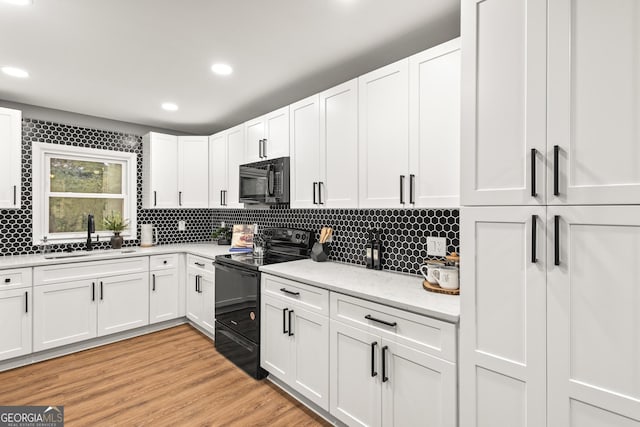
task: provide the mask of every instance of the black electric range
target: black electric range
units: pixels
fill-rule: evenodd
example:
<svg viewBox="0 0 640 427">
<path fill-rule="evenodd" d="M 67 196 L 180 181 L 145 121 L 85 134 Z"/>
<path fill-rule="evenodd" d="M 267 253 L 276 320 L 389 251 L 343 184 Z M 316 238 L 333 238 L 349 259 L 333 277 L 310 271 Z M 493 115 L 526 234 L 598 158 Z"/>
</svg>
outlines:
<svg viewBox="0 0 640 427">
<path fill-rule="evenodd" d="M 308 258 L 316 235 L 310 231 L 285 228 L 264 229 L 266 252 L 265 257 L 256 257 L 251 253 L 235 253 L 217 256 L 215 266 L 216 273 L 215 312 L 215 344 L 218 351 L 250 375 L 258 379 L 264 378 L 268 373 L 260 367 L 260 276 L 259 267 L 272 264 Z"/>
</svg>

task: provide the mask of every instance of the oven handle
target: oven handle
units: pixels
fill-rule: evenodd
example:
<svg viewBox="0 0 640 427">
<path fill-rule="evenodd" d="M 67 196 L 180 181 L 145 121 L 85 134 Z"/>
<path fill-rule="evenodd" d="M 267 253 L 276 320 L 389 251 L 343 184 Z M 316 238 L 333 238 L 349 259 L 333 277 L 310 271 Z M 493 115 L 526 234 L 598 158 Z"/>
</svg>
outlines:
<svg viewBox="0 0 640 427">
<path fill-rule="evenodd" d="M 226 331 L 222 329 L 219 329 L 215 332 L 221 334 L 225 336 L 248 351 L 253 353 L 254 349 L 247 345 L 239 339 L 231 334 L 231 333 Z"/>
<path fill-rule="evenodd" d="M 235 268 L 220 264 L 220 263 L 216 262 L 214 265 L 216 269 L 218 269 L 232 273 L 250 277 L 257 278 L 258 276 L 258 272 L 250 272 L 243 270 L 239 268 Z"/>
</svg>

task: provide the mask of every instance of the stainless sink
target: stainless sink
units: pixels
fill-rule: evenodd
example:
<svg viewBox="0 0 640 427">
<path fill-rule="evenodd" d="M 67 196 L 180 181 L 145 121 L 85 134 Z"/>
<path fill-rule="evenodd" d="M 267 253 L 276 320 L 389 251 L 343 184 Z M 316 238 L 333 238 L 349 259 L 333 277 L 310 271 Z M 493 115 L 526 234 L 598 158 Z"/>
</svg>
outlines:
<svg viewBox="0 0 640 427">
<path fill-rule="evenodd" d="M 98 250 L 89 252 L 87 251 L 81 251 L 66 253 L 52 253 L 44 256 L 44 259 L 55 259 L 78 258 L 98 255 L 111 254 L 126 254 L 139 252 L 134 248 L 127 248 L 129 249 L 115 250 Z"/>
<path fill-rule="evenodd" d="M 88 256 L 93 254 L 89 253 L 84 253 L 79 252 L 75 253 L 57 253 L 46 255 L 45 254 L 44 259 L 57 259 L 72 258 L 83 257 Z"/>
</svg>

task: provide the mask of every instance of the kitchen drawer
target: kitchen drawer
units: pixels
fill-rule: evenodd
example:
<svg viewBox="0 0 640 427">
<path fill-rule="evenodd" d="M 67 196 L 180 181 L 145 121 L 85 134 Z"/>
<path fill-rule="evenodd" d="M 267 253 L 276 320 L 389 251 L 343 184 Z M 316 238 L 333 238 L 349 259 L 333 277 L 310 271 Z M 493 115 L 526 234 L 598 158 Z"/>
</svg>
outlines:
<svg viewBox="0 0 640 427">
<path fill-rule="evenodd" d="M 200 269 L 207 272 L 214 272 L 214 260 L 212 259 L 197 256 L 193 255 L 187 255 L 187 268 L 193 268 Z"/>
<path fill-rule="evenodd" d="M 166 255 L 154 255 L 149 257 L 149 266 L 150 270 L 156 270 L 165 269 L 178 268 L 179 262 L 179 254 L 168 254 Z"/>
<path fill-rule="evenodd" d="M 144 272 L 148 272 L 148 257 L 139 257 L 114 259 L 103 261 L 98 261 L 76 262 L 68 264 L 59 264 L 34 268 L 34 284 L 35 286 L 87 279 Z"/>
<path fill-rule="evenodd" d="M 0 290 L 17 289 L 25 287 L 30 287 L 32 284 L 32 268 L 21 268 L 23 269 L 0 270 Z"/>
<path fill-rule="evenodd" d="M 328 316 L 329 312 L 329 292 L 324 289 L 308 285 L 295 281 L 263 273 L 262 276 L 262 294 L 275 296 L 288 301 L 295 301 L 302 307 Z"/>
<path fill-rule="evenodd" d="M 427 317 L 357 298 L 337 293 L 331 291 L 330 300 L 330 318 L 351 326 L 382 336 L 382 337 L 451 362 L 456 363 L 457 358 L 456 341 L 456 328 L 454 324 Z M 387 325 L 381 322 L 386 322 L 392 325 Z"/>
</svg>

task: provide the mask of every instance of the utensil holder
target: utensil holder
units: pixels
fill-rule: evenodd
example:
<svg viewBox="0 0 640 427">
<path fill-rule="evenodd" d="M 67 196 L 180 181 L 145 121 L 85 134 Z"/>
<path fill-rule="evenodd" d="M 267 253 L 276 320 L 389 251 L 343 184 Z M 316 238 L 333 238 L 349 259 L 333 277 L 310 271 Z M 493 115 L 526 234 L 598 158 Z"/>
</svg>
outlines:
<svg viewBox="0 0 640 427">
<path fill-rule="evenodd" d="M 331 248 L 329 243 L 323 243 L 316 242 L 313 246 L 311 252 L 311 260 L 318 262 L 322 262 L 327 261 Z"/>
</svg>

